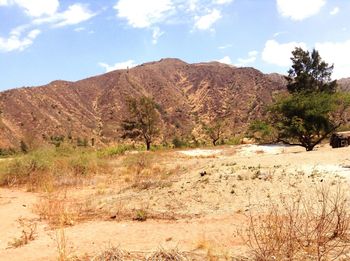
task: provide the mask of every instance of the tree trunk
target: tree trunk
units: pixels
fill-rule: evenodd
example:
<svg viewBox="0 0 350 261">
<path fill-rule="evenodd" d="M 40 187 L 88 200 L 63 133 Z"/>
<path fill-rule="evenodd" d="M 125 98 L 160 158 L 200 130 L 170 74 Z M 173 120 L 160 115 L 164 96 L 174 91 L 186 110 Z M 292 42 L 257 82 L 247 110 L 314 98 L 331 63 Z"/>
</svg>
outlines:
<svg viewBox="0 0 350 261">
<path fill-rule="evenodd" d="M 151 147 L 151 142 L 147 141 L 146 142 L 146 147 L 147 151 L 149 151 Z"/>
<path fill-rule="evenodd" d="M 312 151 L 314 149 L 315 145 L 307 145 L 306 147 L 305 145 L 306 151 Z"/>
<path fill-rule="evenodd" d="M 217 146 L 216 145 L 217 140 L 212 140 L 212 141 L 213 146 Z"/>
</svg>

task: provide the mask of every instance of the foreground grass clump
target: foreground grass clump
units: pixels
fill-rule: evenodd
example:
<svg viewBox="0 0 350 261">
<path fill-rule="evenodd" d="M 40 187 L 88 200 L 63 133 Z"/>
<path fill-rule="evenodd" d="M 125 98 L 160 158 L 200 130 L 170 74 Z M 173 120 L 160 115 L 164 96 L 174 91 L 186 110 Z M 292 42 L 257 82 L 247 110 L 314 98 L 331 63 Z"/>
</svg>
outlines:
<svg viewBox="0 0 350 261">
<path fill-rule="evenodd" d="M 15 185 L 28 185 L 28 190 L 50 190 L 53 186 L 62 185 L 72 185 L 80 180 L 80 178 L 85 178 L 106 171 L 108 166 L 105 160 L 98 158 L 94 151 L 85 149 L 76 149 L 69 147 L 64 148 L 44 148 L 0 162 L 0 185 L 12 186 Z"/>
<path fill-rule="evenodd" d="M 250 213 L 249 218 L 249 226 L 245 237 L 246 243 L 251 249 L 256 261 L 271 260 L 315 260 L 319 261 L 328 260 L 348 260 L 348 256 L 350 252 L 350 223 L 349 202 L 343 189 L 338 188 L 332 189 L 323 187 L 312 193 L 306 195 L 300 194 L 295 197 L 287 198 L 282 197 L 280 204 L 275 203 L 271 203 L 266 212 L 261 213 Z"/>
</svg>

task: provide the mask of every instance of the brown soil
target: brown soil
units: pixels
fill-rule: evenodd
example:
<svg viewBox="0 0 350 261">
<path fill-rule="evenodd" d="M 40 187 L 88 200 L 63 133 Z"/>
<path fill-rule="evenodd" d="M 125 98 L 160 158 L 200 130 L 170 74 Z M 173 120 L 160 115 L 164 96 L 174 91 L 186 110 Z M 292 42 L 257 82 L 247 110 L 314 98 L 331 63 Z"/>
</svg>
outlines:
<svg viewBox="0 0 350 261">
<path fill-rule="evenodd" d="M 350 148 L 332 149 L 327 146 L 323 146 L 312 152 L 306 152 L 301 148 L 282 148 L 276 155 L 263 148 L 253 153 L 247 154 L 247 146 L 221 147 L 220 152 L 202 156 L 187 156 L 180 151 L 145 153 L 152 158 L 149 168 L 153 173 L 146 172 L 137 177 L 145 183 L 136 182 L 133 177 L 135 171 L 132 167 L 126 168 L 127 161 L 131 155 L 120 157 L 111 161 L 115 170 L 109 177 L 96 177 L 91 185 L 75 188 L 69 188 L 64 191 L 68 198 L 78 202 L 83 202 L 82 216 L 70 225 L 60 228 L 51 226 L 35 213 L 35 205 L 47 195 L 43 193 L 30 193 L 20 189 L 0 188 L 0 260 L 57 260 L 57 235 L 64 228 L 67 244 L 67 252 L 72 256 L 93 255 L 112 245 L 131 252 L 151 253 L 161 247 L 168 249 L 176 247 L 182 251 L 194 252 L 202 256 L 204 261 L 208 250 L 219 255 L 242 256 L 250 256 L 238 233 L 245 227 L 248 210 L 262 208 L 272 201 L 277 201 L 281 195 L 287 196 L 302 192 L 308 192 L 319 185 L 325 184 L 330 187 L 337 182 L 348 185 L 350 158 L 349 154 Z M 19 248 L 9 248 L 9 242 L 21 235 L 21 228 L 16 221 L 20 218 L 25 218 L 30 222 L 37 223 L 37 236 L 34 240 Z M 133 220 L 140 209 L 149 217 L 143 222 Z"/>
</svg>

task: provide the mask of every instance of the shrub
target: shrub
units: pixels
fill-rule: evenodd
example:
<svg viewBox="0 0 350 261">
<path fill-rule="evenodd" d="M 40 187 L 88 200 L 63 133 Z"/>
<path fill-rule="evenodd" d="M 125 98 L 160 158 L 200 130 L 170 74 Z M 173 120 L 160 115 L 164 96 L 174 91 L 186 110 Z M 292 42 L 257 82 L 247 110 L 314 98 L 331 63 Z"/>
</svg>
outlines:
<svg viewBox="0 0 350 261">
<path fill-rule="evenodd" d="M 130 145 L 125 145 L 121 144 L 113 147 L 109 147 L 102 149 L 100 149 L 97 153 L 98 157 L 102 157 L 100 158 L 107 157 L 111 157 L 115 156 L 122 155 L 127 151 L 134 149 L 134 147 Z"/>
<path fill-rule="evenodd" d="M 175 149 L 176 148 L 180 148 L 187 147 L 189 146 L 188 142 L 187 142 L 184 140 L 178 137 L 174 137 L 172 141 L 172 143 Z"/>
<path fill-rule="evenodd" d="M 334 260 L 341 257 L 350 250 L 350 241 L 349 237 L 350 221 L 347 198 L 342 190 L 338 188 L 334 193 L 328 189 L 322 188 L 316 191 L 316 197 L 310 199 L 300 194 L 297 198 L 291 199 L 281 198 L 281 204 L 271 204 L 267 212 L 268 213 L 254 214 L 250 211 L 249 220 L 249 225 L 245 239 L 247 244 L 251 249 L 256 260 Z"/>
<path fill-rule="evenodd" d="M 72 178 L 76 179 L 78 177 L 96 174 L 100 171 L 105 171 L 108 166 L 104 160 L 98 158 L 95 152 L 87 150 L 75 149 L 69 148 L 66 151 L 64 145 L 56 148 L 47 148 L 31 152 L 24 155 L 21 155 L 9 160 L 1 161 L 0 164 L 0 185 L 5 185 L 9 186 L 27 184 L 29 190 L 48 190 L 53 189 L 54 184 L 63 184 L 60 180 L 65 180 L 64 185 L 76 184 L 76 180 L 72 182 Z"/>
</svg>

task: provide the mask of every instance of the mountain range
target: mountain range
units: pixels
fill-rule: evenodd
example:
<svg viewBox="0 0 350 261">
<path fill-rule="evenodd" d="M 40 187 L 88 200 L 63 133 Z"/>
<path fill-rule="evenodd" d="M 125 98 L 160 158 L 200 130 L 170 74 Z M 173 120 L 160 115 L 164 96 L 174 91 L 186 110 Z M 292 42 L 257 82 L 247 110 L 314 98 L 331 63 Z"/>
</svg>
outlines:
<svg viewBox="0 0 350 261">
<path fill-rule="evenodd" d="M 164 132 L 163 139 L 168 140 L 174 137 L 190 137 L 202 122 L 212 121 L 218 118 L 228 118 L 229 128 L 232 134 L 242 132 L 249 122 L 262 116 L 266 105 L 272 102 L 274 95 L 286 90 L 286 83 L 282 74 L 265 74 L 253 68 L 248 67 L 240 68 L 216 62 L 190 64 L 180 60 L 167 58 L 156 62 L 145 63 L 130 69 L 118 70 L 93 77 L 74 82 L 62 81 L 54 81 L 44 86 L 34 87 L 26 87 L 4 91 L 0 93 L 1 120 L 0 147 L 18 147 L 21 140 L 31 143 L 48 141 L 51 137 L 64 136 L 65 138 L 95 140 L 97 145 L 120 140 L 120 122 L 128 116 L 127 104 L 126 100 L 131 97 L 149 96 L 153 98 L 158 105 L 162 120 Z M 350 78 L 339 80 L 342 89 L 350 90 Z"/>
</svg>

